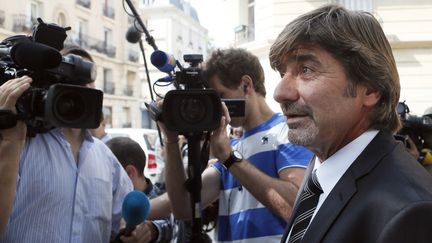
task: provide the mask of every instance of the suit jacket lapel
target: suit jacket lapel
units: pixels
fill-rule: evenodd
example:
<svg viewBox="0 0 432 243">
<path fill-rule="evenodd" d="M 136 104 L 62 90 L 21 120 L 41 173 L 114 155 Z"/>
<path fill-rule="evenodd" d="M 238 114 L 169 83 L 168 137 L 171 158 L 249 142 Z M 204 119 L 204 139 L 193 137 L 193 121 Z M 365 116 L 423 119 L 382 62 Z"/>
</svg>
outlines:
<svg viewBox="0 0 432 243">
<path fill-rule="evenodd" d="M 380 131 L 377 135 L 365 149 L 353 163 L 341 178 L 330 193 L 322 205 L 312 221 L 303 239 L 303 242 L 321 242 L 326 233 L 330 228 L 333 223 L 344 208 L 357 191 L 356 180 L 368 173 L 375 167 L 384 155 L 390 152 L 396 144 L 391 138 L 391 136 Z"/>
<path fill-rule="evenodd" d="M 305 175 L 301 185 L 297 194 L 296 198 L 291 215 L 291 216 L 288 221 L 284 234 L 282 237 L 281 242 L 285 242 L 289 232 L 292 226 L 294 219 L 295 214 L 297 210 L 299 202 L 298 200 L 305 185 L 308 180 L 309 176 L 311 176 L 312 171 L 314 167 L 315 156 L 313 156 L 313 157 L 310 161 L 308 166 L 305 172 Z"/>
</svg>

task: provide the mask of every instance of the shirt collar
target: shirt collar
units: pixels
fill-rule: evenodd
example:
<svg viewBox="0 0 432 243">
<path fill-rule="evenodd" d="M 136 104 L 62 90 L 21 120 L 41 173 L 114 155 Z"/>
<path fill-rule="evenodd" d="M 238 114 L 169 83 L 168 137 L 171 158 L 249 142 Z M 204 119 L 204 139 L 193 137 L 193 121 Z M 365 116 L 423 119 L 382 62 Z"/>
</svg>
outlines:
<svg viewBox="0 0 432 243">
<path fill-rule="evenodd" d="M 148 195 L 153 191 L 153 185 L 151 181 L 149 181 L 151 180 L 145 177 L 145 180 L 147 184 L 146 190 L 145 188 L 144 192 L 147 196 Z"/>
<path fill-rule="evenodd" d="M 89 129 L 83 129 L 84 139 L 85 140 L 90 142 L 94 142 L 94 140 L 91 134 Z M 64 128 L 53 128 L 55 129 L 51 130 L 54 135 L 59 136 L 64 139 L 65 137 L 64 132 Z"/>
<path fill-rule="evenodd" d="M 316 174 L 319 182 L 323 190 L 323 194 L 328 195 L 342 176 L 360 154 L 379 132 L 378 130 L 368 130 L 352 141 L 339 150 L 334 154 L 324 161 L 322 163 L 316 156 L 314 163 L 314 170 L 316 170 Z"/>
</svg>

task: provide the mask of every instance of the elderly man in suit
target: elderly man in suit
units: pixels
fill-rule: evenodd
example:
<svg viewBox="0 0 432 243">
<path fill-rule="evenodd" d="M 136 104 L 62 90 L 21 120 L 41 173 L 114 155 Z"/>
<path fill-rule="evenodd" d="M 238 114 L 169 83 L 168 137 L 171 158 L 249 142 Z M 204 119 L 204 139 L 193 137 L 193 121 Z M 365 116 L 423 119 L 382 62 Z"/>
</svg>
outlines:
<svg viewBox="0 0 432 243">
<path fill-rule="evenodd" d="M 378 21 L 370 13 L 350 11 L 332 4 L 312 11 L 296 19 L 286 26 L 275 41 L 270 50 L 270 61 L 273 68 L 280 72 L 282 78 L 274 93 L 274 98 L 280 103 L 289 127 L 288 137 L 291 142 L 307 147 L 316 155 L 309 165 L 282 242 L 325 242 L 329 243 L 378 242 L 432 242 L 431 220 L 432 216 L 432 178 L 415 159 L 410 156 L 402 145 L 396 142 L 392 135 L 401 126 L 395 109 L 400 95 L 400 84 L 395 62 L 390 45 Z"/>
</svg>

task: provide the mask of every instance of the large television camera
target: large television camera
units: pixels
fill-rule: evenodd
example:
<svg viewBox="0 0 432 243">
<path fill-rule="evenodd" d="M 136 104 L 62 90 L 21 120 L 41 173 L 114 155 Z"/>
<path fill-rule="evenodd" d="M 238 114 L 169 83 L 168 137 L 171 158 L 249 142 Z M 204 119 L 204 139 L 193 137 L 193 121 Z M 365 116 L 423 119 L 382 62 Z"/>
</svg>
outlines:
<svg viewBox="0 0 432 243">
<path fill-rule="evenodd" d="M 67 36 L 66 31 L 72 29 L 68 27 L 64 28 L 54 24 L 46 24 L 38 17 L 39 24 L 34 27 L 32 36 L 18 35 L 7 38 L 0 43 L 0 85 L 11 79 L 27 75 L 33 79 L 32 85 L 18 100 L 16 105 L 17 115 L 13 114 L 10 110 L 0 110 L 0 129 L 12 127 L 16 125 L 17 120 L 24 120 L 27 126 L 28 136 L 33 136 L 37 133 L 43 133 L 55 127 L 84 128 L 95 128 L 99 126 L 103 97 L 103 92 L 99 90 L 85 87 L 84 85 L 93 82 L 96 77 L 96 69 L 93 63 L 85 60 L 76 55 L 70 54 L 63 56 L 59 52 L 63 47 L 63 43 Z"/>
<path fill-rule="evenodd" d="M 148 106 L 153 119 L 156 120 L 162 119 L 167 129 L 178 132 L 182 134 L 194 133 L 206 131 L 212 131 L 219 127 L 222 113 L 221 101 L 224 101 L 228 108 L 231 117 L 239 117 L 244 116 L 244 99 L 227 100 L 221 99 L 215 90 L 206 87 L 202 77 L 202 70 L 200 66 L 203 60 L 203 56 L 199 54 L 184 55 L 184 61 L 189 63 L 189 67 L 185 68 L 171 55 L 157 49 L 151 56 L 151 63 L 161 71 L 169 74 L 169 76 L 160 80 L 166 82 L 172 82 L 176 88 L 166 93 L 161 111 L 153 104 Z M 180 71 L 173 71 L 177 66 Z"/>
</svg>

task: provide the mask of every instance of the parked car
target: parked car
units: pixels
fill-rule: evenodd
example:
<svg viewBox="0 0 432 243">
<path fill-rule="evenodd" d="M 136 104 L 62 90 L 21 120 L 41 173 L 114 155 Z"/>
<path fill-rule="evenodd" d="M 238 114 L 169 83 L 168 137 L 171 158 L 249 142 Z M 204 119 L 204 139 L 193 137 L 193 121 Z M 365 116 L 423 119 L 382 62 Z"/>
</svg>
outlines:
<svg viewBox="0 0 432 243">
<path fill-rule="evenodd" d="M 164 181 L 162 173 L 164 169 L 164 164 L 161 156 L 157 154 L 156 149 L 157 145 L 155 144 L 159 141 L 158 136 L 158 131 L 154 129 L 126 128 L 110 128 L 105 131 L 113 137 L 128 137 L 132 139 L 138 143 L 143 149 L 147 157 L 146 160 L 146 166 L 144 170 L 144 175 L 148 178 L 154 183 L 160 183 Z"/>
</svg>

